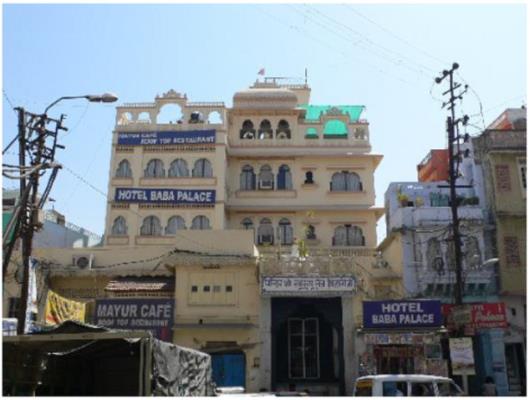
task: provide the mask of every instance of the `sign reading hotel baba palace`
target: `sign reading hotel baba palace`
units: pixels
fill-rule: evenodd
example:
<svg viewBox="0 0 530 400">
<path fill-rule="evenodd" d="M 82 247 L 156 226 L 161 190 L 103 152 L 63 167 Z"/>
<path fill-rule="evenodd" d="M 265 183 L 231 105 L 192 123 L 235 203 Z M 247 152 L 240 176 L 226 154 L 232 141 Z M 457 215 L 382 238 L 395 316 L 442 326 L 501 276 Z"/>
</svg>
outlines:
<svg viewBox="0 0 530 400">
<path fill-rule="evenodd" d="M 215 204 L 216 193 L 215 190 L 193 190 L 171 189 L 154 189 L 132 188 L 116 188 L 115 197 L 115 202 L 136 203 L 180 204 Z"/>
<path fill-rule="evenodd" d="M 192 131 L 156 131 L 134 132 L 118 132 L 117 145 L 128 146 L 151 145 L 186 145 L 209 144 L 215 144 L 215 130 L 194 130 Z"/>
<path fill-rule="evenodd" d="M 441 303 L 437 300 L 405 300 L 401 301 L 367 301 L 363 302 L 363 324 L 364 328 L 399 328 L 422 327 L 438 327 L 442 325 Z"/>
</svg>

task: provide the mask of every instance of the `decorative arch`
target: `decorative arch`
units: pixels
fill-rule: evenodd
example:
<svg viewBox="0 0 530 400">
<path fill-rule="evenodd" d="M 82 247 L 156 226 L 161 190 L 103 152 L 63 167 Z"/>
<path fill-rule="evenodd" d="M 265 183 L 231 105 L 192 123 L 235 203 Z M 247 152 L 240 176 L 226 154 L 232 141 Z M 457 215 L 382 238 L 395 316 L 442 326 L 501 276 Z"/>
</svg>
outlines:
<svg viewBox="0 0 530 400">
<path fill-rule="evenodd" d="M 200 215 L 193 218 L 191 228 L 193 230 L 207 230 L 211 229 L 210 223 L 209 219 L 205 216 L 204 215 Z"/>
<path fill-rule="evenodd" d="M 129 161 L 126 159 L 124 159 L 120 161 L 116 170 L 115 177 L 118 178 L 131 178 L 132 176 L 132 169 L 131 169 Z"/>
<path fill-rule="evenodd" d="M 186 228 L 185 220 L 180 216 L 173 216 L 168 219 L 168 221 L 167 225 L 165 229 L 165 234 L 168 235 L 174 235 L 176 234 L 178 230 L 185 230 Z"/>
<path fill-rule="evenodd" d="M 175 124 L 182 123 L 183 119 L 183 114 L 181 106 L 177 104 L 173 103 L 168 103 L 170 104 L 165 104 L 160 108 L 159 112 L 156 117 L 156 124 Z"/>
<path fill-rule="evenodd" d="M 168 171 L 168 177 L 187 177 L 189 176 L 189 172 L 187 162 L 183 159 L 175 159 L 170 165 L 170 167 Z"/>
<path fill-rule="evenodd" d="M 270 190 L 274 189 L 274 175 L 272 171 L 272 168 L 267 164 L 262 166 L 261 166 L 259 174 L 259 189 Z"/>
<path fill-rule="evenodd" d="M 213 176 L 213 172 L 211 162 L 207 159 L 203 158 L 196 161 L 192 172 L 192 176 L 195 177 L 200 177 L 204 178 L 211 177 Z"/>
<path fill-rule="evenodd" d="M 213 111 L 208 114 L 208 118 L 207 119 L 209 124 L 221 124 L 223 123 L 223 119 L 221 113 L 218 111 Z"/>
<path fill-rule="evenodd" d="M 341 171 L 333 174 L 330 186 L 330 191 L 337 191 L 358 192 L 363 190 L 362 182 L 361 181 L 359 175 L 353 172 L 345 171 Z"/>
<path fill-rule="evenodd" d="M 145 218 L 144 218 L 140 231 L 140 235 L 145 236 L 161 236 L 162 232 L 162 227 L 159 218 L 155 216 L 149 216 Z"/>
<path fill-rule="evenodd" d="M 254 125 L 252 121 L 248 119 L 243 122 L 242 127 L 240 131 L 240 138 L 243 139 L 255 139 L 256 137 L 256 130 L 254 129 Z"/>
<path fill-rule="evenodd" d="M 242 167 L 242 168 L 240 176 L 240 190 L 255 190 L 256 188 L 256 175 L 255 175 L 253 167 L 249 165 L 246 165 Z"/>
<path fill-rule="evenodd" d="M 258 137 L 260 140 L 265 139 L 272 139 L 273 137 L 273 132 L 271 124 L 269 120 L 265 119 L 265 120 L 261 121 L 258 133 Z"/>
<path fill-rule="evenodd" d="M 148 162 L 148 163 L 145 170 L 144 171 L 144 176 L 150 178 L 162 178 L 165 176 L 165 172 L 164 165 L 163 161 L 159 159 L 153 159 Z"/>
<path fill-rule="evenodd" d="M 283 119 L 279 121 L 276 132 L 276 138 L 279 139 L 290 139 L 291 137 L 291 130 L 288 122 L 287 121 Z"/>
<path fill-rule="evenodd" d="M 114 236 L 122 236 L 127 235 L 128 228 L 127 225 L 125 218 L 122 216 L 118 216 L 113 222 L 111 233 Z"/>
<path fill-rule="evenodd" d="M 258 245 L 274 245 L 274 229 L 271 220 L 267 218 L 262 218 L 259 225 L 258 230 Z"/>
<path fill-rule="evenodd" d="M 361 228 L 353 225 L 345 224 L 346 225 L 341 225 L 335 228 L 332 244 L 334 246 L 365 246 L 365 237 L 363 236 L 363 232 Z"/>
<path fill-rule="evenodd" d="M 277 181 L 277 189 L 280 190 L 292 190 L 292 177 L 291 172 L 289 166 L 284 164 L 280 166 L 278 170 Z"/>
<path fill-rule="evenodd" d="M 279 232 L 280 240 L 282 245 L 289 245 L 293 244 L 294 239 L 293 236 L 293 228 L 290 221 L 286 218 L 282 218 L 279 222 Z"/>
</svg>

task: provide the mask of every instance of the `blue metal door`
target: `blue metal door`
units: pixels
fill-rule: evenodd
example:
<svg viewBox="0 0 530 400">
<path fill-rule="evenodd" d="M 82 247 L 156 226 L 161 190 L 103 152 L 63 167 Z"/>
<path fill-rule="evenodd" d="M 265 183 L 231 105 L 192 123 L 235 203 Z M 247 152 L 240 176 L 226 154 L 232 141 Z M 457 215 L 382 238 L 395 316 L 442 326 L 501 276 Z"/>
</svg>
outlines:
<svg viewBox="0 0 530 400">
<path fill-rule="evenodd" d="M 245 360 L 243 354 L 221 354 L 219 355 L 212 355 L 212 377 L 218 387 L 231 387 L 236 386 L 245 387 Z"/>
</svg>

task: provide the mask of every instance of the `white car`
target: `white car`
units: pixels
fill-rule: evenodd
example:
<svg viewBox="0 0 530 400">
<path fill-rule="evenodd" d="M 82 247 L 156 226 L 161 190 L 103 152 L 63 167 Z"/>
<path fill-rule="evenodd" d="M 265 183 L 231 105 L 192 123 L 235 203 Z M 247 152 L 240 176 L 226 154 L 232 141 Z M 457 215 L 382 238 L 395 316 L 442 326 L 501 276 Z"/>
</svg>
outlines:
<svg viewBox="0 0 530 400">
<path fill-rule="evenodd" d="M 403 375 L 372 375 L 360 377 L 356 381 L 353 395 L 365 397 L 378 396 L 406 396 L 463 396 L 464 392 L 456 385 L 452 379 L 446 377 L 427 375 L 401 374 Z"/>
</svg>

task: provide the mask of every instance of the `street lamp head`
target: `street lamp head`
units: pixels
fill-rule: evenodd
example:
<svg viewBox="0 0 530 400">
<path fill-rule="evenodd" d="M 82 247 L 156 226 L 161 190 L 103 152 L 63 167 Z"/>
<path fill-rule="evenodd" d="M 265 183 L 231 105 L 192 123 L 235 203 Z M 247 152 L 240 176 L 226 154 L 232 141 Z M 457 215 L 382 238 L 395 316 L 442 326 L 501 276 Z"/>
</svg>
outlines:
<svg viewBox="0 0 530 400">
<path fill-rule="evenodd" d="M 91 102 L 97 102 L 110 103 L 114 102 L 118 100 L 118 98 L 115 94 L 109 93 L 105 93 L 101 95 L 90 95 L 84 96 Z"/>
</svg>

